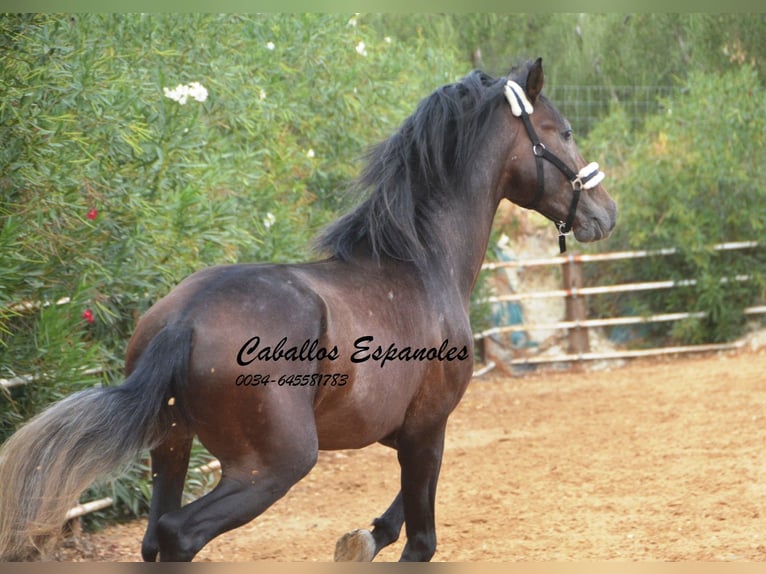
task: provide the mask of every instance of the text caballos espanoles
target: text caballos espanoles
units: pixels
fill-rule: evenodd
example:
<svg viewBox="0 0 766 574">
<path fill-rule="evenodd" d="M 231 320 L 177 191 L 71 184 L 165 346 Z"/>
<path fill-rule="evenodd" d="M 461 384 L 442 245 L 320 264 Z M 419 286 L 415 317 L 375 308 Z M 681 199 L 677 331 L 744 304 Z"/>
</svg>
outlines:
<svg viewBox="0 0 766 574">
<path fill-rule="evenodd" d="M 349 357 L 352 363 L 363 363 L 370 360 L 379 362 L 381 368 L 389 361 L 461 361 L 469 358 L 469 352 L 466 346 L 458 347 L 450 344 L 449 339 L 444 339 L 439 346 L 423 347 L 401 346 L 391 342 L 387 347 L 375 344 L 373 336 L 360 336 L 353 343 L 353 351 Z M 317 339 L 307 339 L 299 345 L 291 345 L 285 336 L 272 346 L 263 346 L 260 336 L 253 336 L 244 343 L 237 354 L 237 363 L 242 366 L 247 366 L 256 361 L 270 362 L 285 361 L 293 362 L 304 361 L 335 361 L 341 356 L 337 345 L 328 348 L 321 345 Z"/>
</svg>

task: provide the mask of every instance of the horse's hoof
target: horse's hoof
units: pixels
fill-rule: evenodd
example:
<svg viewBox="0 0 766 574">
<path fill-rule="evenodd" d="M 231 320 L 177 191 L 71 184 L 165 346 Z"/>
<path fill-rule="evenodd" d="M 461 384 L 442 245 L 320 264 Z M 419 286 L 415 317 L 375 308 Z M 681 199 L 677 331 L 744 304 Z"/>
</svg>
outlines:
<svg viewBox="0 0 766 574">
<path fill-rule="evenodd" d="M 334 561 L 338 562 L 343 561 L 349 561 L 368 562 L 372 561 L 375 555 L 375 542 L 371 532 L 367 530 L 356 529 L 345 534 L 337 541 L 334 556 Z"/>
</svg>

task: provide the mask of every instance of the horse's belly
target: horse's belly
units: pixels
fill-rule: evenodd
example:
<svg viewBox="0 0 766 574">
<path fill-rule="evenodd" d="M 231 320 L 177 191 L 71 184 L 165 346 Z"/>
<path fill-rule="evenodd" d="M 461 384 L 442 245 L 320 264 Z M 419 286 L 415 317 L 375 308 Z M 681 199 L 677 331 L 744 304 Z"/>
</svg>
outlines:
<svg viewBox="0 0 766 574">
<path fill-rule="evenodd" d="M 386 369 L 387 373 L 354 373 L 345 386 L 321 388 L 316 397 L 314 411 L 320 449 L 326 450 L 360 448 L 379 441 L 395 432 L 402 425 L 410 403 L 417 390 L 419 377 L 413 377 L 413 373 L 395 373 L 396 369 Z"/>
<path fill-rule="evenodd" d="M 354 449 L 361 448 L 379 441 L 395 432 L 401 424 L 406 408 L 388 405 L 379 405 L 375 407 L 364 404 L 358 405 L 347 405 L 343 408 L 322 411 L 315 414 L 318 441 L 320 450 Z"/>
</svg>

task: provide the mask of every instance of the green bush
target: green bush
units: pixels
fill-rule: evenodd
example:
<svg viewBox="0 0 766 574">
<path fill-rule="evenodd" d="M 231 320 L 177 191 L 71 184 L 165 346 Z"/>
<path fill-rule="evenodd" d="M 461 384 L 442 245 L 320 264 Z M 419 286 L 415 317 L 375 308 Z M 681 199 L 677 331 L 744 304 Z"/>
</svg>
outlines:
<svg viewBox="0 0 766 574">
<path fill-rule="evenodd" d="M 471 51 L 480 47 L 488 71 L 503 74 L 518 57 L 545 57 L 548 84 L 609 85 L 639 81 L 656 85 L 678 77 L 688 88 L 664 105 L 671 113 L 650 117 L 643 126 L 618 108 L 579 144 L 585 157 L 599 160 L 609 171 L 609 187 L 622 209 L 615 236 L 596 249 L 680 247 L 674 259 L 634 262 L 608 272 L 620 281 L 698 278 L 696 287 L 640 297 L 606 299 L 605 305 L 632 312 L 695 310 L 713 311 L 707 320 L 681 323 L 670 333 L 660 326 L 652 334 L 684 341 L 720 340 L 734 336 L 743 325 L 739 310 L 763 292 L 763 257 L 756 250 L 719 254 L 709 250 L 715 242 L 759 238 L 766 214 L 759 154 L 764 142 L 764 93 L 757 74 L 746 66 L 721 75 L 709 71 L 752 61 L 762 75 L 763 19 L 749 16 L 512 15 L 470 14 L 387 15 L 277 14 L 262 15 L 31 14 L 0 16 L 0 379 L 31 375 L 31 383 L 0 390 L 0 441 L 47 404 L 83 387 L 121 383 L 125 346 L 139 316 L 186 275 L 205 266 L 227 262 L 304 260 L 312 256 L 307 247 L 315 232 L 348 205 L 344 184 L 358 172 L 357 157 L 392 131 L 434 87 L 456 79 L 472 68 Z M 122 478 L 86 495 L 117 497 L 119 516 L 144 512 L 148 489 L 141 461 Z M 208 97 L 177 102 L 164 92 L 197 82 L 204 86 Z M 751 275 L 750 281 L 721 284 L 720 276 Z M 202 464 L 208 455 L 197 446 L 192 465 Z M 471 316 L 479 330 L 482 309 L 474 305 Z M 647 44 L 665 46 L 647 58 Z"/>
<path fill-rule="evenodd" d="M 620 205 L 619 222 L 613 237 L 601 247 L 608 250 L 678 248 L 673 256 L 628 261 L 609 271 L 610 280 L 629 282 L 694 279 L 697 283 L 692 286 L 605 299 L 612 312 L 649 313 L 690 311 L 709 313 L 705 319 L 689 319 L 670 326 L 658 323 L 647 335 L 688 343 L 728 341 L 741 334 L 744 323 L 742 309 L 759 301 L 764 292 L 764 257 L 762 248 L 731 251 L 714 251 L 714 244 L 761 239 L 766 219 L 766 190 L 762 178 L 763 166 L 762 151 L 766 142 L 766 96 L 755 71 L 745 64 L 722 74 L 691 73 L 679 95 L 663 102 L 665 112 L 648 117 L 642 129 L 632 132 L 627 116 L 618 109 L 589 135 L 585 148 L 588 157 L 600 157 L 610 168 L 610 189 Z M 748 281 L 737 280 L 737 276 L 748 276 Z"/>
<path fill-rule="evenodd" d="M 423 40 L 393 40 L 352 15 L 168 15 L 0 15 L 0 379 L 31 375 L 31 383 L 4 389 L 0 402 L 0 440 L 46 405 L 80 388 L 121 383 L 125 346 L 139 316 L 187 274 L 212 264 L 255 261 L 295 261 L 310 258 L 309 239 L 345 205 L 343 185 L 359 171 L 356 161 L 370 145 L 390 134 L 420 100 L 437 86 L 464 74 L 451 50 L 432 50 Z M 110 484 L 87 496 L 109 494 L 118 497 L 120 514 L 142 512 L 146 503 L 145 469 L 139 463 L 127 473 L 129 480 Z M 181 103 L 173 90 L 196 82 L 206 89 Z M 197 448 L 193 464 L 204 462 L 205 454 Z"/>
</svg>

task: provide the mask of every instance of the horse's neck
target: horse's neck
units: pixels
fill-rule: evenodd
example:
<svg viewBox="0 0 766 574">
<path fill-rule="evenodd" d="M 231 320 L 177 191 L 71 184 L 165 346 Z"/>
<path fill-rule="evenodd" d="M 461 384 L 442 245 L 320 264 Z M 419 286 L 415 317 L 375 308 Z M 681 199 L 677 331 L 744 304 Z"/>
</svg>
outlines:
<svg viewBox="0 0 766 574">
<path fill-rule="evenodd" d="M 432 268 L 444 281 L 454 285 L 464 304 L 467 305 L 486 253 L 495 212 L 499 203 L 499 198 L 491 197 L 487 190 L 492 188 L 487 181 L 482 190 L 463 195 L 461 201 L 449 202 L 440 209 L 435 216 L 438 241 L 435 251 L 438 255 L 432 262 Z"/>
</svg>

